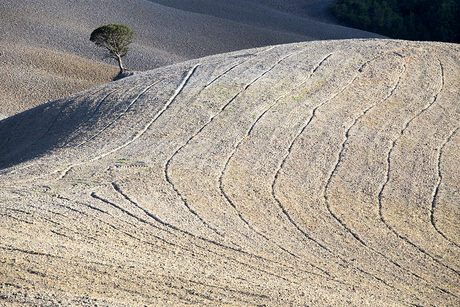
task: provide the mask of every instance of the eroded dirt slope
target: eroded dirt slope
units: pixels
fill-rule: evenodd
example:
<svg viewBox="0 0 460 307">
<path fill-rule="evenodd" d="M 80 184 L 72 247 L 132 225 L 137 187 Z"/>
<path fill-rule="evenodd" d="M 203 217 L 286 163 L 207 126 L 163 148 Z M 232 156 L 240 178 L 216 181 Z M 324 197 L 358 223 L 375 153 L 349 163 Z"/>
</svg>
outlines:
<svg viewBox="0 0 460 307">
<path fill-rule="evenodd" d="M 460 156 L 459 49 L 457 45 L 380 40 L 353 40 L 300 43 L 253 49 L 195 60 L 151 71 L 49 103 L 0 122 L 0 303 L 5 305 L 82 306 L 203 306 L 459 306 L 460 293 Z"/>
</svg>

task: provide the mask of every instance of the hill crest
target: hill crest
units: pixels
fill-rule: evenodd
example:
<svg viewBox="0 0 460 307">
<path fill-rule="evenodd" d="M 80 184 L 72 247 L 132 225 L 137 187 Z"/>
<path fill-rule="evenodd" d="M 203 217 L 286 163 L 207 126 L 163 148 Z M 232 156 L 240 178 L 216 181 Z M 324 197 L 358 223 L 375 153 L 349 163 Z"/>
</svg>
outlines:
<svg viewBox="0 0 460 307">
<path fill-rule="evenodd" d="M 459 297 L 460 191 L 458 179 L 460 138 L 459 71 L 458 45 L 387 40 L 343 40 L 310 42 L 263 47 L 203 58 L 157 69 L 51 102 L 0 122 L 0 256 L 0 300 L 6 304 L 131 306 L 136 305 L 239 305 L 384 306 L 417 305 L 456 306 Z"/>
</svg>

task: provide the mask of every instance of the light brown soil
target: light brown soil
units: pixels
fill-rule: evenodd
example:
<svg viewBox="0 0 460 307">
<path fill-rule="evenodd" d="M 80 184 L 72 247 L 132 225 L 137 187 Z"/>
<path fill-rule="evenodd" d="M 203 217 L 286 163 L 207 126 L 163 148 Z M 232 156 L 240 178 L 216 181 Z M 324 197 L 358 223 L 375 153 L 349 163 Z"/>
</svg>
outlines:
<svg viewBox="0 0 460 307">
<path fill-rule="evenodd" d="M 0 122 L 0 304 L 44 306 L 418 306 L 458 306 L 460 294 L 460 180 L 460 106 L 459 102 L 460 50 L 457 45 L 380 40 L 346 40 L 309 42 L 252 49 L 199 59 L 146 72 L 49 103 Z"/>
<path fill-rule="evenodd" d="M 128 56 L 124 58 L 125 68 L 135 71 L 144 71 L 190 59 L 244 49 L 277 44 L 324 39 L 378 37 L 377 35 L 357 30 L 317 22 L 307 18 L 297 17 L 262 6 L 231 6 L 232 10 L 224 10 L 225 14 L 215 15 L 228 7 L 228 0 L 214 1 L 199 14 L 186 11 L 188 1 L 177 4 L 175 9 L 144 0 L 55 1 L 51 0 L 37 1 L 17 0 L 0 2 L 0 25 L 2 30 L 0 44 L 0 119 L 26 110 L 41 104 L 109 82 L 117 75 L 116 61 L 107 57 L 104 49 L 98 48 L 89 40 L 90 33 L 99 26 L 110 23 L 121 23 L 130 26 L 136 33 Z"/>
</svg>

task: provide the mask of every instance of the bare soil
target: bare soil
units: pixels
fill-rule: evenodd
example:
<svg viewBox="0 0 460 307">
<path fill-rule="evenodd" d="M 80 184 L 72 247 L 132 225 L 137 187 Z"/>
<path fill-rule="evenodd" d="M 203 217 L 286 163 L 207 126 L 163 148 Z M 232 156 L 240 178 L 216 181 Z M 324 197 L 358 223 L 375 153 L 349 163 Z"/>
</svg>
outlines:
<svg viewBox="0 0 460 307">
<path fill-rule="evenodd" d="M 10 306 L 334 306 L 458 306 L 460 294 L 460 180 L 460 107 L 459 100 L 460 50 L 457 45 L 386 40 L 339 40 L 295 43 L 244 50 L 197 59 L 145 72 L 46 104 L 0 121 L 0 304 Z"/>
<path fill-rule="evenodd" d="M 105 50 L 97 47 L 89 40 L 90 33 L 99 26 L 110 23 L 120 23 L 130 26 L 136 33 L 128 56 L 124 58 L 126 68 L 133 71 L 144 71 L 196 58 L 250 48 L 287 43 L 325 39 L 380 37 L 371 33 L 319 22 L 308 17 L 302 17 L 285 12 L 292 7 L 283 2 L 279 10 L 255 2 L 209 1 L 180 1 L 174 4 L 175 8 L 170 7 L 174 1 L 166 1 L 168 6 L 145 0 L 56 1 L 52 0 L 38 1 L 16 0 L 0 2 L 0 25 L 2 30 L 0 44 L 0 119 L 16 114 L 41 104 L 110 82 L 117 74 L 116 61 L 107 57 Z M 196 12 L 189 12 L 190 4 L 194 5 Z"/>
</svg>

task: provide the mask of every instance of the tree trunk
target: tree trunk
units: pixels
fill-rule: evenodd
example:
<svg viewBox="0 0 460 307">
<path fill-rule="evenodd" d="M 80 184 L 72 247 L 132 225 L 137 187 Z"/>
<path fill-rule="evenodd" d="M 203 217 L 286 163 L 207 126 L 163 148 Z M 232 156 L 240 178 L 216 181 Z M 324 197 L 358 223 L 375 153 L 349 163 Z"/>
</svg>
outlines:
<svg viewBox="0 0 460 307">
<path fill-rule="evenodd" d="M 120 70 L 120 73 L 123 73 L 124 71 L 124 66 L 123 68 L 121 57 L 118 55 L 116 55 L 118 62 Z"/>
</svg>

